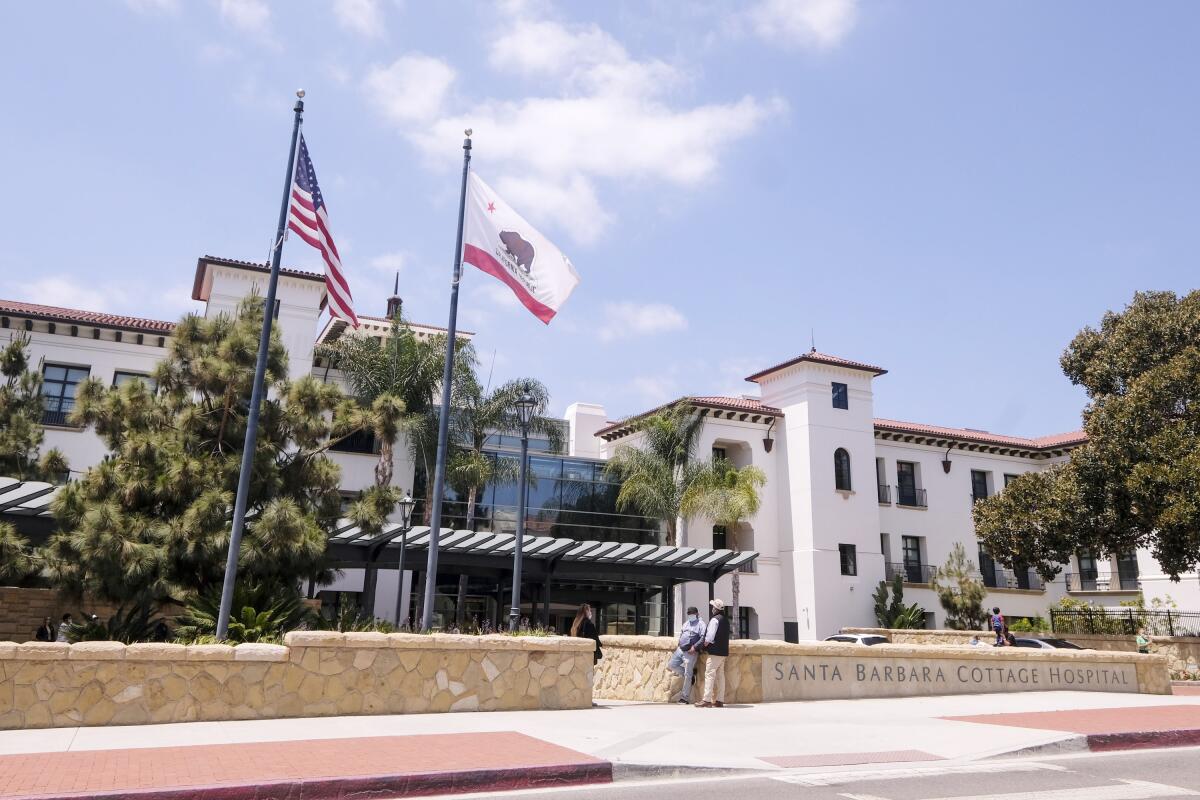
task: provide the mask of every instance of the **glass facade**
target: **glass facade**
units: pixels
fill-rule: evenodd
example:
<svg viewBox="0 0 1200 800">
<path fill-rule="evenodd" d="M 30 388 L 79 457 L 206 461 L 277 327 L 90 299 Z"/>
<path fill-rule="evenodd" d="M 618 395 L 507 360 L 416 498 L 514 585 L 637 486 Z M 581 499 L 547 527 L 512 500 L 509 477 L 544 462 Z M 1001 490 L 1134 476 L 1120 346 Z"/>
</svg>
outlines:
<svg viewBox="0 0 1200 800">
<path fill-rule="evenodd" d="M 621 485 L 605 475 L 606 462 L 601 461 L 535 453 L 530 440 L 526 533 L 584 540 L 611 541 L 645 544 L 663 544 L 663 534 L 659 521 L 635 514 L 618 511 L 615 501 Z M 444 494 L 443 514 L 445 527 L 515 533 L 518 492 L 519 455 L 504 451 L 486 450 L 485 455 L 495 463 L 495 474 L 506 477 L 485 486 L 477 493 L 474 526 L 467 521 L 467 497 L 447 487 Z M 420 497 L 425 493 L 425 474 L 419 463 L 414 495 Z"/>
</svg>

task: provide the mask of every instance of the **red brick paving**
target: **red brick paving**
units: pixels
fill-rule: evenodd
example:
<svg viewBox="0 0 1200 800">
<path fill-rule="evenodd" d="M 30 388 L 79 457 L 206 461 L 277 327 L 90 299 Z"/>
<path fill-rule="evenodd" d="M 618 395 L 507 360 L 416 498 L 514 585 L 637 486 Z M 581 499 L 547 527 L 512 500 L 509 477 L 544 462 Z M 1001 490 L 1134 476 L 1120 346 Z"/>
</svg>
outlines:
<svg viewBox="0 0 1200 800">
<path fill-rule="evenodd" d="M 611 765 L 599 759 L 515 732 L 497 732 L 379 737 L 48 753 L 0 756 L 0 798 L 129 797 L 327 798 L 363 793 L 358 796 L 396 796 L 497 788 L 518 788 L 611 780 Z"/>
<path fill-rule="evenodd" d="M 1088 734 L 1102 734 L 1194 730 L 1200 729 L 1200 705 L 1160 706 L 1072 710 L 942 717 L 949 720 Z"/>
<path fill-rule="evenodd" d="M 942 760 L 941 756 L 918 750 L 899 750 L 862 753 L 811 754 L 790 756 L 759 757 L 759 760 L 784 768 L 833 766 Z"/>
</svg>

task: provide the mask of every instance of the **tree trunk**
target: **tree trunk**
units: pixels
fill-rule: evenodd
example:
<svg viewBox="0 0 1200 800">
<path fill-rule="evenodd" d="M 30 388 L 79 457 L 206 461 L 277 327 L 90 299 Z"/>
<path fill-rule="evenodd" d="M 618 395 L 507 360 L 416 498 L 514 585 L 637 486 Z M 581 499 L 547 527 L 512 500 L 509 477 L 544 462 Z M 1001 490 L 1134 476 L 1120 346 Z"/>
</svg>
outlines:
<svg viewBox="0 0 1200 800">
<path fill-rule="evenodd" d="M 381 442 L 380 455 L 374 470 L 376 485 L 380 487 L 386 487 L 391 485 L 394 467 L 393 461 L 394 445 L 394 441 L 385 440 Z"/>
<path fill-rule="evenodd" d="M 740 571 L 735 569 L 731 577 L 731 615 L 730 626 L 733 638 L 742 638 L 742 633 L 740 629 Z M 732 527 L 733 533 L 731 547 L 735 557 L 740 551 L 737 528 Z"/>
<path fill-rule="evenodd" d="M 464 615 L 468 582 L 468 575 L 460 574 L 458 583 L 455 609 L 456 619 L 456 624 L 461 628 L 464 622 Z M 473 486 L 468 490 L 466 517 L 468 530 L 476 531 L 475 512 L 477 493 L 477 488 Z"/>
</svg>

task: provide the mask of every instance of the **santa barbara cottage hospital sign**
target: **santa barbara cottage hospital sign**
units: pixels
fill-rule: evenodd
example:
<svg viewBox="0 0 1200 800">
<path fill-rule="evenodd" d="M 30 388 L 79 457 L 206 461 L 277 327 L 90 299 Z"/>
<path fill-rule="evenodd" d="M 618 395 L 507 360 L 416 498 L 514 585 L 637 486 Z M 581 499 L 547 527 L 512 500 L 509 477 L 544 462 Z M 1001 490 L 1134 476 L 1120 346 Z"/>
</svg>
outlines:
<svg viewBox="0 0 1200 800">
<path fill-rule="evenodd" d="M 972 658 L 967 659 L 906 657 L 900 658 L 781 655 L 762 656 L 763 701 L 848 698 L 1059 690 L 1121 692 L 1139 692 L 1136 667 L 1129 663 L 1097 663 L 1075 664 L 1059 661 Z"/>
</svg>

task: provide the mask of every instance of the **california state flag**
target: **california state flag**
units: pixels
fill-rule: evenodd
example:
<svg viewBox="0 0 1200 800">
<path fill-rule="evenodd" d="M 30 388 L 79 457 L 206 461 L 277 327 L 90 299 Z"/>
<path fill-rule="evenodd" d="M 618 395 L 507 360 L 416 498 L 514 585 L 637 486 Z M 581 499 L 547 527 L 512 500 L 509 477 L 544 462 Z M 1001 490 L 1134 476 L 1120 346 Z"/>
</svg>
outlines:
<svg viewBox="0 0 1200 800">
<path fill-rule="evenodd" d="M 497 278 L 508 286 L 527 309 L 547 325 L 581 281 L 569 259 L 525 220 L 498 197 L 484 181 L 473 173 L 469 176 L 465 212 L 463 261 Z"/>
</svg>

